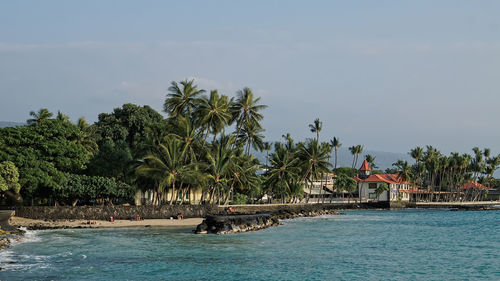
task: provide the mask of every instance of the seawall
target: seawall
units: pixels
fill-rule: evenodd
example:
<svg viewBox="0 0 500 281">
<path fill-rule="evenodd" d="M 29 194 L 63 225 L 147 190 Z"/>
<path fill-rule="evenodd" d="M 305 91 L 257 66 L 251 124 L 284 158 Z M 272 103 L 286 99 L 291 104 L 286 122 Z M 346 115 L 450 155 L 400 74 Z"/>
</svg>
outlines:
<svg viewBox="0 0 500 281">
<path fill-rule="evenodd" d="M 182 213 L 185 218 L 201 218 L 219 212 L 219 208 L 214 205 L 174 205 L 152 206 L 126 206 L 117 205 L 113 206 L 29 206 L 17 207 L 15 211 L 15 216 L 33 219 L 62 220 L 66 219 L 101 220 L 108 220 L 111 216 L 115 219 L 134 219 L 138 216 L 143 219 L 166 219 L 172 217 L 176 217 L 178 213 Z"/>
<path fill-rule="evenodd" d="M 236 214 L 251 214 L 268 213 L 274 215 L 278 215 L 284 213 L 300 213 L 324 211 L 336 210 L 359 209 L 386 209 L 390 207 L 388 202 L 372 202 L 368 203 L 340 203 L 331 203 L 299 204 L 266 204 L 260 205 L 256 204 L 252 205 L 233 205 L 231 206 L 234 210 Z"/>
</svg>

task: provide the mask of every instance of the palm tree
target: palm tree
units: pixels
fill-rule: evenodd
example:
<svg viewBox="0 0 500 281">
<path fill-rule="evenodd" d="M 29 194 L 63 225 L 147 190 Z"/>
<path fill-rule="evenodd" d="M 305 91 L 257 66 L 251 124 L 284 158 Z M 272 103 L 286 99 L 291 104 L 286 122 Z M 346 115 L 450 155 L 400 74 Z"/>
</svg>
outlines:
<svg viewBox="0 0 500 281">
<path fill-rule="evenodd" d="M 182 150 L 185 157 L 184 162 L 186 164 L 196 162 L 202 152 L 204 152 L 204 148 L 201 143 L 202 132 L 192 119 L 188 117 L 187 118 L 180 116 L 176 118 L 169 119 L 171 129 L 171 133 L 166 136 L 168 137 L 177 138 L 182 144 Z"/>
<path fill-rule="evenodd" d="M 237 96 L 234 102 L 231 107 L 231 111 L 233 115 L 232 121 L 236 121 L 236 136 L 241 136 L 240 132 L 245 126 L 249 126 L 252 124 L 259 129 L 262 128 L 260 122 L 263 118 L 263 115 L 259 112 L 263 110 L 268 107 L 265 105 L 259 104 L 260 98 L 261 97 L 255 98 L 252 92 L 249 88 L 245 87 L 244 89 L 237 92 Z"/>
<path fill-rule="evenodd" d="M 404 182 L 408 182 L 412 179 L 411 172 L 411 168 L 408 162 L 406 161 L 398 160 L 397 162 L 393 164 L 393 165 L 397 167 L 397 173 L 400 180 L 400 181 Z"/>
<path fill-rule="evenodd" d="M 39 112 L 32 111 L 30 112 L 30 116 L 34 117 L 32 119 L 28 119 L 27 122 L 30 125 L 34 125 L 34 124 L 38 125 L 42 123 L 44 121 L 52 117 L 53 115 L 47 108 L 43 108 L 38 111 Z"/>
<path fill-rule="evenodd" d="M 376 169 L 379 168 L 375 165 L 375 161 L 374 163 L 376 157 L 371 155 L 372 154 L 366 154 L 365 156 L 365 160 L 367 161 L 369 165 L 372 169 Z"/>
<path fill-rule="evenodd" d="M 215 141 L 217 134 L 230 122 L 231 116 L 229 110 L 229 106 L 228 97 L 224 95 L 219 96 L 217 90 L 212 90 L 209 97 L 202 98 L 200 103 L 195 113 L 195 114 L 199 120 L 199 124 L 204 127 L 206 127 L 206 134 L 205 139 L 210 131 L 213 133 L 213 141 Z"/>
<path fill-rule="evenodd" d="M 268 188 L 268 189 L 272 194 L 281 196 L 283 203 L 286 196 L 291 194 L 292 185 L 292 181 L 298 177 L 299 171 L 298 167 L 299 159 L 295 156 L 293 151 L 286 148 L 282 143 L 275 143 L 274 151 L 271 155 L 269 167 L 265 174 L 265 184 Z"/>
<path fill-rule="evenodd" d="M 265 166 L 267 169 L 268 165 L 269 157 L 269 153 L 272 147 L 270 142 L 264 142 L 263 147 L 263 148 L 266 152 L 266 162 Z"/>
<path fill-rule="evenodd" d="M 76 124 L 79 130 L 78 131 L 75 137 L 74 142 L 81 145 L 85 147 L 89 154 L 89 156 L 91 156 L 95 155 L 98 149 L 98 146 L 96 142 L 95 133 L 95 126 L 90 126 L 86 121 L 84 117 L 82 117 L 78 119 L 77 124 Z"/>
<path fill-rule="evenodd" d="M 226 136 L 222 134 L 219 139 L 212 144 L 206 155 L 206 160 L 208 164 L 207 168 L 208 176 L 210 181 L 211 187 L 209 191 L 209 202 L 213 203 L 216 201 L 220 204 L 220 193 L 225 191 L 228 186 L 229 178 L 234 161 L 234 149 L 232 149 L 233 142 L 235 141 L 234 136 Z"/>
<path fill-rule="evenodd" d="M 328 162 L 328 151 L 326 145 L 320 146 L 316 140 L 309 140 L 306 144 L 300 147 L 299 157 L 300 161 L 300 166 L 302 166 L 302 175 L 305 182 L 306 180 L 311 183 L 310 191 L 312 191 L 313 186 L 313 182 L 316 181 L 321 174 L 329 172 L 329 168 L 332 164 Z M 321 195 L 322 186 L 320 186 L 320 195 Z M 310 197 L 310 192 L 307 199 L 308 201 Z"/>
<path fill-rule="evenodd" d="M 312 133 L 316 133 L 316 141 L 319 142 L 319 135 L 322 129 L 322 122 L 321 122 L 318 117 L 317 119 L 315 119 L 313 124 L 309 124 L 309 127 Z"/>
<path fill-rule="evenodd" d="M 177 180 L 185 167 L 184 162 L 184 156 L 181 141 L 175 138 L 167 137 L 153 153 L 148 155 L 142 160 L 142 164 L 137 167 L 136 172 L 139 176 L 155 179 L 158 183 L 157 191 L 158 193 L 158 198 L 162 198 L 162 194 L 167 186 L 172 186 L 172 192 L 169 204 L 173 204 L 174 196 L 175 198 Z"/>
<path fill-rule="evenodd" d="M 361 145 L 355 145 L 357 146 L 352 146 L 348 148 L 353 156 L 353 161 L 352 168 L 354 169 L 357 165 L 358 157 L 363 151 L 363 146 Z"/>
<path fill-rule="evenodd" d="M 230 171 L 232 178 L 230 187 L 228 192 L 224 200 L 224 203 L 226 206 L 229 201 L 230 196 L 232 196 L 233 190 L 236 189 L 241 191 L 245 190 L 247 192 L 257 188 L 261 181 L 260 177 L 257 176 L 257 172 L 259 165 L 259 161 L 252 155 L 248 156 L 242 153 L 242 149 L 238 149 L 235 154 L 234 160 L 234 164 L 230 166 Z"/>
<path fill-rule="evenodd" d="M 423 148 L 419 147 L 415 147 L 417 148 L 411 150 L 410 153 L 411 157 L 415 159 L 416 163 L 417 163 L 422 159 L 423 153 Z"/>
<path fill-rule="evenodd" d="M 331 147 L 333 147 L 335 151 L 335 160 L 334 169 L 338 168 L 337 167 L 337 160 L 338 148 L 342 146 L 342 144 L 338 138 L 334 137 L 330 142 Z"/>
<path fill-rule="evenodd" d="M 377 201 L 381 200 L 379 199 L 381 198 L 379 198 L 381 194 L 385 191 L 389 191 L 389 185 L 388 187 L 387 183 L 383 182 L 384 183 L 379 184 L 375 190 L 376 198 L 377 196 Z"/>
<path fill-rule="evenodd" d="M 240 144 L 244 145 L 246 144 L 245 150 L 247 155 L 251 154 L 250 153 L 250 147 L 257 151 L 263 151 L 263 140 L 265 136 L 261 133 L 265 130 L 258 126 L 254 123 L 248 123 L 250 124 L 245 124 L 240 132 L 239 138 Z"/>
<path fill-rule="evenodd" d="M 198 90 L 197 85 L 194 85 L 194 80 L 185 80 L 180 82 L 180 85 L 176 82 L 174 80 L 168 90 L 170 91 L 164 103 L 164 111 L 171 116 L 191 116 L 193 109 L 199 104 L 200 100 L 200 95 L 206 91 L 204 90 Z"/>
</svg>

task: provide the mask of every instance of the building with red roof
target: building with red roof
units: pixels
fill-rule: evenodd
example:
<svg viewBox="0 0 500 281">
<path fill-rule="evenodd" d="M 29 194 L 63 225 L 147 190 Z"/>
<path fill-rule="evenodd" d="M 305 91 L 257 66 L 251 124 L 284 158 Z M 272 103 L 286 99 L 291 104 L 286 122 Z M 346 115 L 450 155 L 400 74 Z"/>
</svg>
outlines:
<svg viewBox="0 0 500 281">
<path fill-rule="evenodd" d="M 459 187 L 459 189 L 489 189 L 489 188 L 477 182 L 473 182 L 472 181 L 468 182 Z"/>
<path fill-rule="evenodd" d="M 371 174 L 371 168 L 365 159 L 359 170 L 360 176 L 356 179 L 358 182 L 358 191 L 361 201 L 368 201 L 372 200 L 385 201 L 409 201 L 410 197 L 409 193 L 411 189 L 410 183 L 406 181 L 402 181 L 398 174 Z M 382 183 L 386 183 L 389 189 L 388 191 L 384 191 L 377 197 L 376 190 Z"/>
</svg>

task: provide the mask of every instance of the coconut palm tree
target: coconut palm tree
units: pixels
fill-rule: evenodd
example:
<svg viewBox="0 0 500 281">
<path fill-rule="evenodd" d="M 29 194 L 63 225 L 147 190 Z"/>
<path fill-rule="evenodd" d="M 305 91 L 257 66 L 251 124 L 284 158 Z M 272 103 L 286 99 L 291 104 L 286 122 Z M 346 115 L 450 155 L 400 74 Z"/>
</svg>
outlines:
<svg viewBox="0 0 500 281">
<path fill-rule="evenodd" d="M 322 123 L 318 118 L 314 120 L 313 124 L 309 124 L 309 127 L 312 133 L 316 133 L 316 140 L 319 144 L 319 135 L 322 129 Z"/>
<path fill-rule="evenodd" d="M 233 104 L 232 102 L 230 111 L 232 112 L 233 116 L 232 121 L 236 121 L 236 136 L 241 136 L 240 131 L 246 126 L 253 126 L 257 128 L 262 128 L 260 122 L 263 118 L 261 111 L 268 107 L 267 105 L 259 104 L 260 98 L 261 97 L 255 98 L 252 92 L 249 88 L 245 87 L 237 92 L 237 96 Z"/>
<path fill-rule="evenodd" d="M 206 155 L 208 177 L 210 181 L 209 202 L 214 203 L 220 203 L 221 199 L 221 193 L 224 193 L 228 188 L 228 184 L 230 180 L 231 171 L 232 167 L 235 163 L 234 156 L 235 151 L 232 146 L 235 140 L 234 135 L 227 136 L 223 134 L 212 144 Z"/>
<path fill-rule="evenodd" d="M 239 139 L 240 145 L 246 145 L 245 151 L 248 156 L 250 153 L 250 149 L 252 148 L 257 151 L 263 151 L 264 142 L 263 140 L 265 136 L 261 133 L 265 130 L 253 123 L 249 123 L 245 124 L 240 132 Z"/>
<path fill-rule="evenodd" d="M 400 180 L 404 182 L 408 182 L 412 180 L 411 169 L 411 168 L 408 162 L 406 161 L 398 160 L 397 162 L 393 164 L 393 165 L 397 167 L 397 173 Z"/>
<path fill-rule="evenodd" d="M 301 166 L 302 174 L 303 179 L 311 184 L 310 191 L 312 191 L 313 186 L 313 182 L 316 181 L 321 174 L 329 172 L 329 168 L 332 164 L 328 162 L 328 151 L 326 146 L 319 145 L 317 141 L 309 139 L 306 144 L 300 146 L 300 150 L 298 156 L 300 160 L 299 166 Z M 322 185 L 321 186 L 319 195 L 321 196 Z M 310 192 L 306 200 L 308 201 L 310 197 Z"/>
<path fill-rule="evenodd" d="M 354 169 L 357 165 L 358 157 L 363 151 L 363 146 L 361 145 L 355 145 L 357 146 L 352 146 L 348 148 L 353 156 L 353 161 L 352 168 Z"/>
<path fill-rule="evenodd" d="M 139 176 L 155 179 L 158 183 L 157 191 L 158 193 L 158 198 L 162 198 L 162 194 L 167 187 L 171 186 L 171 196 L 169 204 L 172 205 L 176 193 L 177 181 L 183 171 L 182 171 L 185 167 L 183 150 L 181 141 L 175 138 L 168 137 L 154 151 L 143 159 L 141 164 L 137 167 L 136 172 Z"/>
<path fill-rule="evenodd" d="M 263 147 L 263 148 L 266 152 L 266 161 L 265 166 L 267 169 L 268 165 L 269 157 L 269 153 L 272 147 L 270 142 L 264 142 Z"/>
<path fill-rule="evenodd" d="M 338 148 L 342 146 L 342 144 L 338 138 L 334 137 L 330 142 L 331 147 L 333 147 L 335 152 L 335 156 L 334 169 L 338 168 L 337 167 L 337 164 Z"/>
<path fill-rule="evenodd" d="M 257 175 L 257 171 L 259 167 L 259 161 L 252 155 L 246 156 L 248 155 L 243 154 L 242 150 L 238 149 L 235 153 L 234 164 L 230 166 L 231 177 L 229 190 L 226 195 L 224 201 L 225 206 L 229 202 L 230 196 L 232 197 L 233 190 L 235 189 L 248 192 L 256 188 L 260 184 L 261 180 Z"/>
<path fill-rule="evenodd" d="M 52 117 L 54 115 L 46 108 L 41 108 L 38 112 L 32 111 L 30 112 L 30 116 L 34 117 L 33 118 L 27 120 L 28 125 L 38 125 L 42 123 L 44 121 Z"/>
<path fill-rule="evenodd" d="M 417 146 L 417 147 L 411 150 L 410 153 L 411 157 L 415 159 L 416 163 L 418 163 L 421 158 L 422 160 L 423 152 L 423 148 Z"/>
<path fill-rule="evenodd" d="M 365 156 L 365 160 L 367 161 L 369 165 L 372 169 L 376 169 L 379 168 L 375 165 L 375 161 L 374 163 L 376 157 L 371 155 L 372 154 L 366 154 Z"/>
<path fill-rule="evenodd" d="M 270 164 L 268 169 L 265 174 L 265 186 L 267 186 L 269 192 L 276 196 L 281 196 L 283 202 L 285 200 L 286 196 L 291 194 L 291 189 L 293 188 L 291 185 L 293 180 L 297 178 L 299 174 L 298 163 L 299 165 L 299 158 L 295 157 L 294 151 L 289 149 L 284 145 L 280 143 L 275 143 L 274 150 L 270 158 Z"/>
<path fill-rule="evenodd" d="M 199 120 L 199 124 L 203 127 L 206 127 L 206 132 L 205 139 L 211 130 L 213 137 L 213 141 L 215 141 L 217 134 L 224 129 L 225 126 L 230 122 L 231 118 L 231 114 L 229 111 L 229 101 L 227 96 L 223 95 L 219 96 L 217 90 L 212 90 L 209 97 L 207 99 L 206 97 L 202 98 L 200 103 L 197 108 L 195 114 Z"/>
<path fill-rule="evenodd" d="M 196 162 L 201 154 L 204 152 L 204 148 L 201 143 L 202 133 L 201 129 L 196 124 L 192 118 L 179 116 L 178 117 L 169 119 L 171 133 L 168 134 L 167 137 L 175 138 L 179 140 L 182 144 L 182 150 L 185 157 L 184 161 L 186 165 L 193 162 Z"/>
<path fill-rule="evenodd" d="M 178 83 L 173 81 L 168 89 L 170 92 L 167 97 L 164 103 L 164 111 L 170 116 L 191 116 L 194 108 L 198 105 L 200 101 L 200 97 L 206 90 L 198 90 L 197 85 L 194 84 L 194 80 L 185 80 Z"/>
<path fill-rule="evenodd" d="M 377 201 L 381 200 L 380 199 L 380 195 L 385 191 L 389 191 L 389 185 L 388 187 L 387 183 L 383 182 L 384 183 L 379 184 L 375 190 L 375 194 L 377 198 Z"/>
<path fill-rule="evenodd" d="M 98 149 L 98 146 L 96 142 L 95 132 L 95 128 L 94 126 L 90 126 L 86 121 L 84 117 L 82 117 L 78 119 L 77 124 L 76 124 L 79 130 L 78 130 L 74 140 L 74 142 L 81 145 L 85 147 L 89 154 L 89 156 L 91 156 L 95 155 Z"/>
</svg>

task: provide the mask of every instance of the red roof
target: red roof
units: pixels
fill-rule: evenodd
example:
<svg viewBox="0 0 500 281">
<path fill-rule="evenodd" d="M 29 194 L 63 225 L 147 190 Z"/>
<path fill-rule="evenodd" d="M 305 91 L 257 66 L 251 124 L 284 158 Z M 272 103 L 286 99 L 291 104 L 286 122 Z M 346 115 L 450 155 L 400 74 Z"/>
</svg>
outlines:
<svg viewBox="0 0 500 281">
<path fill-rule="evenodd" d="M 367 161 L 365 160 L 367 159 L 365 159 L 362 164 L 362 165 L 359 170 L 362 171 L 370 171 L 371 169 Z"/>
<path fill-rule="evenodd" d="M 398 174 L 372 174 L 367 178 L 360 181 L 367 182 L 384 182 L 394 184 L 398 184 L 402 183 L 407 184 L 409 183 L 405 181 L 406 182 L 401 181 L 401 180 Z"/>
<path fill-rule="evenodd" d="M 487 187 L 477 182 L 469 182 L 459 187 L 461 189 L 467 189 L 471 188 L 476 189 L 488 189 Z"/>
</svg>

